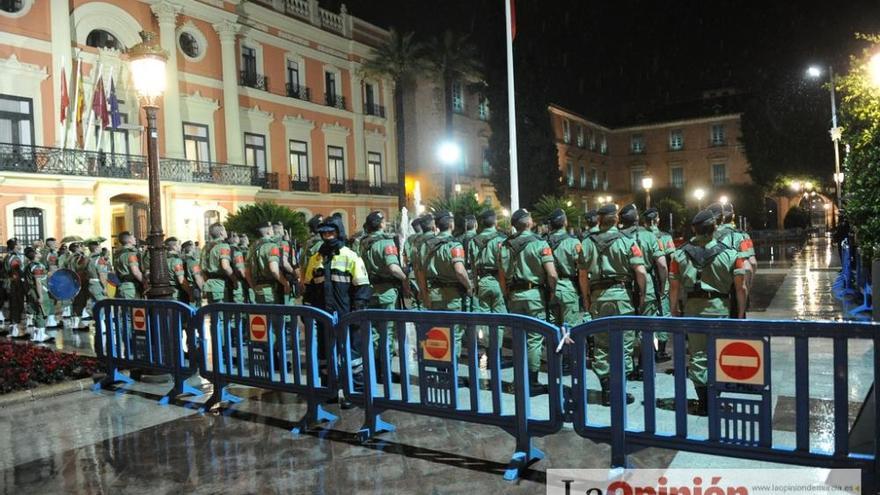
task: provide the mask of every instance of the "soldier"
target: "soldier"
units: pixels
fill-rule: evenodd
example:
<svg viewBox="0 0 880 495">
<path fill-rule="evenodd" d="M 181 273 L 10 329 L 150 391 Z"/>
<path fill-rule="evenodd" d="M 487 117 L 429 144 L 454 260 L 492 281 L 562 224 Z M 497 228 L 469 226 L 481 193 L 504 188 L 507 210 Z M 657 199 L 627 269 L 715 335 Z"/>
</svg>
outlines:
<svg viewBox="0 0 880 495">
<path fill-rule="evenodd" d="M 579 267 L 583 249 L 580 241 L 575 237 L 567 233 L 568 222 L 565 212 L 558 208 L 549 215 L 548 220 L 550 232 L 546 240 L 552 251 L 558 278 L 555 293 L 555 304 L 548 307 L 549 320 L 558 326 L 566 325 L 572 327 L 582 322 L 580 296 L 586 289 L 586 280 L 581 280 Z"/>
<path fill-rule="evenodd" d="M 499 283 L 506 297 L 508 310 L 512 313 L 521 314 L 547 320 L 547 306 L 554 304 L 558 277 L 555 267 L 552 250 L 549 245 L 532 231 L 534 224 L 530 213 L 523 208 L 515 211 L 511 217 L 511 225 L 518 233 L 505 241 L 497 259 Z M 543 338 L 540 334 L 534 332 L 527 334 L 529 380 L 530 396 L 548 394 L 548 387 L 539 382 L 539 375 Z"/>
<path fill-rule="evenodd" d="M 249 302 L 249 296 L 250 288 L 246 279 L 245 271 L 246 271 L 245 253 L 239 248 L 240 240 L 239 234 L 231 231 L 226 241 L 231 250 L 231 262 L 236 278 L 236 282 L 232 284 L 232 302 L 240 304 Z"/>
<path fill-rule="evenodd" d="M 9 319 L 11 323 L 11 337 L 20 337 L 25 335 L 27 326 L 26 321 L 22 323 L 22 318 L 25 308 L 25 295 L 26 288 L 24 284 L 24 271 L 26 260 L 21 251 L 23 246 L 14 238 L 7 240 L 7 256 L 5 260 L 4 265 L 7 276 L 7 287 L 9 302 Z"/>
<path fill-rule="evenodd" d="M 639 314 L 651 317 L 659 316 L 661 307 L 658 295 L 668 276 L 668 268 L 665 257 L 665 248 L 655 234 L 639 225 L 639 213 L 635 204 L 628 204 L 620 210 L 621 233 L 634 240 L 642 252 L 646 271 L 645 302 Z M 632 380 L 642 380 L 642 366 L 637 366 L 633 373 L 628 378 Z M 637 337 L 634 347 L 639 348 L 640 342 Z M 639 352 L 638 357 L 642 357 Z"/>
<path fill-rule="evenodd" d="M 609 316 L 638 314 L 638 310 L 644 306 L 646 290 L 646 269 L 642 251 L 634 240 L 622 235 L 617 226 L 619 221 L 617 205 L 609 204 L 598 209 L 600 231 L 592 234 L 583 242 L 583 267 L 589 270 L 588 282 L 589 294 L 584 300 L 585 309 L 590 312 L 592 319 Z M 593 370 L 599 378 L 602 389 L 602 404 L 610 405 L 609 373 L 611 368 L 608 361 L 609 349 L 609 333 L 600 333 L 595 335 Z M 634 368 L 632 358 L 635 335 L 634 331 L 625 331 L 624 338 L 625 374 L 630 374 Z M 628 392 L 626 398 L 628 404 L 635 400 Z"/>
<path fill-rule="evenodd" d="M 41 343 L 54 340 L 46 334 L 45 302 L 48 298 L 46 285 L 48 274 L 47 266 L 42 263 L 42 255 L 39 249 L 29 247 L 24 249 L 24 255 L 28 262 L 24 270 L 24 281 L 27 288 L 26 296 L 28 313 L 32 315 L 35 329 L 31 341 Z M 20 337 L 27 337 L 26 333 Z"/>
<path fill-rule="evenodd" d="M 671 235 L 659 229 L 659 211 L 655 208 L 650 208 L 644 212 L 645 222 L 645 227 L 654 234 L 658 241 L 658 247 L 662 245 L 665 259 L 666 259 L 667 269 L 671 261 L 671 256 L 675 249 L 674 241 Z M 667 317 L 671 316 L 670 310 L 669 291 L 669 281 L 667 276 L 665 280 L 660 280 L 654 285 L 657 289 L 659 304 L 659 315 L 663 317 Z M 658 341 L 658 349 L 655 355 L 656 362 L 666 362 L 671 359 L 671 355 L 667 352 L 668 336 L 667 332 L 657 332 L 656 337 Z"/>
<path fill-rule="evenodd" d="M 139 252 L 135 246 L 136 239 L 128 231 L 118 234 L 118 240 L 120 247 L 119 251 L 115 256 L 114 268 L 120 283 L 116 293 L 116 297 L 122 299 L 137 299 L 142 298 L 142 292 L 145 278 L 141 268 L 141 260 Z"/>
<path fill-rule="evenodd" d="M 474 311 L 485 313 L 506 313 L 507 311 L 503 293 L 498 280 L 498 267 L 497 260 L 500 254 L 502 245 L 507 237 L 496 229 L 497 220 L 495 211 L 491 209 L 485 209 L 479 216 L 481 231 L 470 240 L 470 244 L 466 250 L 469 266 L 471 266 L 476 294 Z"/>
<path fill-rule="evenodd" d="M 66 268 L 76 273 L 78 277 L 80 285 L 80 289 L 72 301 L 72 320 L 69 326 L 72 330 L 83 331 L 88 330 L 88 325 L 83 325 L 82 320 L 90 298 L 89 287 L 89 275 L 88 271 L 89 257 L 84 251 L 82 243 L 78 242 L 72 242 L 69 247 L 69 254 L 66 261 Z"/>
<path fill-rule="evenodd" d="M 209 228 L 210 239 L 201 250 L 201 268 L 207 279 L 204 286 L 209 304 L 233 301 L 233 289 L 237 280 L 232 262 L 232 256 L 231 247 L 225 242 L 226 230 L 220 222 L 212 224 Z"/>
<path fill-rule="evenodd" d="M 59 258 L 57 242 L 55 238 L 51 237 L 46 239 L 45 245 L 42 251 L 42 261 L 46 266 L 50 277 L 59 267 Z M 46 324 L 46 328 L 55 328 L 59 326 L 56 316 L 56 299 L 47 291 L 43 300 L 43 304 L 47 317 Z"/>
<path fill-rule="evenodd" d="M 464 231 L 457 239 L 462 245 L 465 251 L 465 265 L 469 272 L 472 268 L 468 260 L 468 249 L 470 242 L 477 234 L 477 225 L 476 216 L 469 214 L 464 217 L 465 227 Z"/>
<path fill-rule="evenodd" d="M 322 242 L 321 236 L 317 232 L 317 228 L 323 221 L 323 215 L 317 214 L 312 217 L 307 223 L 311 235 L 306 241 L 300 261 L 301 264 L 305 264 L 313 256 L 317 253 Z"/>
<path fill-rule="evenodd" d="M 291 288 L 297 287 L 300 279 L 300 267 L 292 248 L 289 236 L 281 222 L 275 222 L 273 226 L 274 240 L 281 250 L 280 265 L 282 272 Z M 294 294 L 293 290 L 283 293 L 283 304 L 291 304 Z"/>
<path fill-rule="evenodd" d="M 246 261 L 246 271 L 249 285 L 254 289 L 254 302 L 260 304 L 285 304 L 285 295 L 290 293 L 291 287 L 282 270 L 282 251 L 273 234 L 273 226 L 269 222 L 259 226 L 257 231 L 260 237 L 250 247 Z"/>
<path fill-rule="evenodd" d="M 185 300 L 181 301 L 197 308 L 201 305 L 203 287 L 204 283 L 198 258 L 196 256 L 197 251 L 192 241 L 186 241 L 181 245 L 181 250 L 187 282 L 190 288 L 190 293 L 186 293 L 182 294 Z"/>
<path fill-rule="evenodd" d="M 417 283 L 423 306 L 429 309 L 431 309 L 425 275 L 424 256 L 426 243 L 436 236 L 436 232 L 435 219 L 433 214 L 427 213 L 421 217 L 422 233 L 413 243 L 413 270 L 415 271 Z"/>
<path fill-rule="evenodd" d="M 415 233 L 406 237 L 402 250 L 402 259 L 408 279 L 407 282 L 412 300 L 417 309 L 422 309 L 421 300 L 418 288 L 418 284 L 413 263 L 413 257 L 415 246 L 421 236 L 422 232 L 421 219 L 415 218 L 409 223 Z"/>
<path fill-rule="evenodd" d="M 721 211 L 720 222 L 716 230 L 715 237 L 716 240 L 734 249 L 739 253 L 741 257 L 745 257 L 749 263 L 749 271 L 747 272 L 746 285 L 749 289 L 754 276 L 757 270 L 757 262 L 752 241 L 748 233 L 744 232 L 736 227 L 734 207 L 732 203 L 729 202 L 722 205 Z"/>
<path fill-rule="evenodd" d="M 740 309 L 736 317 L 741 319 L 745 317 L 745 304 L 747 293 L 745 282 L 748 270 L 748 262 L 733 249 L 713 239 L 716 227 L 713 211 L 705 210 L 698 213 L 691 222 L 696 236 L 673 253 L 670 269 L 670 294 L 672 316 L 694 316 L 708 318 L 729 318 L 729 290 L 733 287 Z M 707 381 L 708 377 L 706 347 L 707 336 L 701 333 L 688 334 L 688 349 L 689 355 L 688 376 L 693 381 L 698 398 L 695 414 L 707 416 Z"/>
<path fill-rule="evenodd" d="M 398 305 L 398 301 L 411 296 L 407 277 L 400 265 L 399 251 L 394 236 L 383 232 L 386 226 L 384 215 L 380 211 L 374 211 L 367 215 L 364 228 L 366 235 L 360 243 L 360 250 L 359 255 L 362 259 L 373 289 L 370 301 L 369 308 L 390 310 L 402 306 L 397 309 L 405 309 L 402 304 Z M 378 349 L 380 335 L 378 329 L 374 328 L 371 336 L 374 349 Z M 393 343 L 393 336 L 390 322 L 386 327 L 386 332 L 389 343 Z"/>
<path fill-rule="evenodd" d="M 107 296 L 106 292 L 107 276 L 109 272 L 109 267 L 100 247 L 100 243 L 96 240 L 92 240 L 87 243 L 89 250 L 89 255 L 86 267 L 86 272 L 88 279 L 88 291 L 91 301 L 91 306 L 89 309 L 93 308 L 94 303 L 104 300 Z"/>
<path fill-rule="evenodd" d="M 175 300 L 186 303 L 192 299 L 192 289 L 187 279 L 187 275 L 184 261 L 179 250 L 179 240 L 175 237 L 170 237 L 165 239 L 164 243 L 166 248 L 166 262 L 171 285 L 174 291 L 171 297 Z"/>
<path fill-rule="evenodd" d="M 448 311 L 468 311 L 468 301 L 474 292 L 464 265 L 464 250 L 460 243 L 453 238 L 451 233 L 454 228 L 454 217 L 448 210 L 436 213 L 435 220 L 438 233 L 425 241 L 420 257 L 424 272 L 424 278 L 427 290 L 425 300 L 426 307 L 431 310 Z M 456 325 L 455 332 L 455 352 L 460 355 L 461 343 L 465 330 Z M 460 380 L 461 386 L 467 386 L 465 380 Z"/>
<path fill-rule="evenodd" d="M 590 234 L 599 232 L 598 219 L 598 213 L 596 209 L 591 209 L 585 213 L 584 217 L 587 230 L 586 235 L 584 235 L 584 239 L 585 237 Z"/>
</svg>

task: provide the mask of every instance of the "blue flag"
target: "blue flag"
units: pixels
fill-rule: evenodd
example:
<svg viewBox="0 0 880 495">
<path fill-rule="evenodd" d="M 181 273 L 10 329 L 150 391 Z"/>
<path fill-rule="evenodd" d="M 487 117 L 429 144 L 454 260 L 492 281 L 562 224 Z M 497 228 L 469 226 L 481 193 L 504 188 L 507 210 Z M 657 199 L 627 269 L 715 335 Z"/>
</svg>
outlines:
<svg viewBox="0 0 880 495">
<path fill-rule="evenodd" d="M 116 93 L 115 86 L 115 82 L 111 76 L 110 92 L 109 96 L 110 116 L 110 126 L 113 128 L 118 128 L 121 123 L 121 117 L 119 111 L 119 104 Z"/>
</svg>

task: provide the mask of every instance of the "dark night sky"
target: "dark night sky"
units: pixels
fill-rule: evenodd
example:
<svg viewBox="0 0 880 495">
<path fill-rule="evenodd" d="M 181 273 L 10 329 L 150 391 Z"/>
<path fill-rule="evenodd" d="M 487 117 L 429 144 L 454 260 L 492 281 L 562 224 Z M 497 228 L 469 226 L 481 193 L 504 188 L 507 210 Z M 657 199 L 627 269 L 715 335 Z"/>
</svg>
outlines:
<svg viewBox="0 0 880 495">
<path fill-rule="evenodd" d="M 764 0 L 604 1 L 586 0 L 518 0 L 517 11 L 519 32 L 515 47 L 517 64 L 544 73 L 548 98 L 603 122 L 615 123 L 669 104 L 695 98 L 703 90 L 730 86 L 754 94 L 779 85 L 803 86 L 802 73 L 811 62 L 833 63 L 838 71 L 845 71 L 849 54 L 859 49 L 852 33 L 880 31 L 880 2 L 857 0 L 830 2 Z M 349 12 L 381 26 L 415 31 L 423 39 L 447 29 L 471 33 L 485 55 L 486 63 L 504 70 L 503 0 L 346 0 Z M 337 10 L 339 0 L 322 1 L 322 5 Z"/>
</svg>

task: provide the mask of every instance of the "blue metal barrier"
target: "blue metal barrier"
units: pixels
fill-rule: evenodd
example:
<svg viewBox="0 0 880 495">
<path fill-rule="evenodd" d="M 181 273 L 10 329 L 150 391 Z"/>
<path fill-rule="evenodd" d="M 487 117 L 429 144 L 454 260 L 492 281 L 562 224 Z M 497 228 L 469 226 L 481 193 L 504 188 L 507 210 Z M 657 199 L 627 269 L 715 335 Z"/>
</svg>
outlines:
<svg viewBox="0 0 880 495">
<path fill-rule="evenodd" d="M 232 383 L 299 395 L 307 399 L 308 411 L 291 431 L 297 433 L 318 422 L 332 421 L 337 418 L 323 409 L 322 403 L 338 395 L 335 325 L 335 317 L 323 311 L 305 306 L 242 304 L 224 304 L 210 304 L 199 309 L 193 320 L 201 350 L 199 366 L 201 373 L 214 384 L 213 394 L 203 407 L 203 412 L 220 402 L 240 402 L 240 398 L 228 393 L 227 386 Z M 319 340 L 327 351 L 328 361 L 322 370 L 319 364 Z"/>
<path fill-rule="evenodd" d="M 365 310 L 352 313 L 341 318 L 338 325 L 339 339 L 343 343 L 344 363 L 357 362 L 356 353 L 363 350 L 363 392 L 356 390 L 357 372 L 351 365 L 343 367 L 346 396 L 364 405 L 365 424 L 359 435 L 363 441 L 382 431 L 393 431 L 394 427 L 379 416 L 382 411 L 393 410 L 499 427 L 516 437 L 516 450 L 505 473 L 505 479 L 516 479 L 521 469 L 545 455 L 532 445 L 532 438 L 551 434 L 560 430 L 563 423 L 561 385 L 561 360 L 555 351 L 560 339 L 559 329 L 534 318 L 516 315 L 426 311 L 419 312 L 405 311 Z M 542 354 L 546 360 L 549 394 L 530 398 L 527 356 L 527 334 L 540 334 L 544 339 Z M 512 338 L 513 370 L 510 383 L 505 383 L 501 357 L 502 331 Z M 461 347 L 467 356 L 467 365 L 460 363 L 455 341 L 456 329 L 461 334 Z M 532 415 L 533 402 L 545 407 L 546 419 Z M 377 354 L 371 341 L 374 329 L 378 333 Z M 396 343 L 398 357 L 392 358 L 391 343 Z M 461 366 L 465 366 L 467 378 L 461 382 Z M 484 334 L 485 349 L 480 348 L 480 333 Z M 396 364 L 399 384 L 393 384 Z M 481 366 L 481 351 L 485 357 L 485 366 Z M 411 386 L 411 379 L 418 387 Z"/>
<path fill-rule="evenodd" d="M 96 390 L 118 382 L 131 383 L 133 379 L 120 373 L 120 369 L 152 370 L 170 374 L 174 382 L 173 388 L 161 399 L 160 403 L 167 404 L 170 398 L 185 394 L 200 396 L 203 392 L 188 385 L 185 381 L 197 371 L 195 357 L 196 351 L 190 321 L 194 312 L 189 306 L 175 301 L 107 299 L 96 303 L 94 310 L 96 324 L 95 349 L 97 357 L 104 362 L 107 373 L 106 378 L 94 386 Z"/>
<path fill-rule="evenodd" d="M 612 466 L 625 467 L 629 444 L 665 448 L 766 461 L 834 468 L 857 468 L 862 470 L 865 485 L 873 488 L 880 465 L 880 437 L 880 420 L 875 420 L 875 437 L 872 453 L 854 453 L 849 449 L 848 344 L 854 340 L 866 340 L 873 346 L 872 367 L 874 379 L 880 378 L 880 325 L 864 323 L 740 320 L 687 318 L 610 317 L 600 319 L 577 326 L 572 331 L 574 362 L 572 381 L 574 408 L 573 422 L 576 432 L 581 436 L 610 442 L 612 447 Z M 833 452 L 819 451 L 810 448 L 810 340 L 819 338 L 833 341 Z M 770 340 L 781 337 L 794 339 L 794 377 L 784 375 L 783 380 L 794 380 L 795 402 L 795 448 L 782 448 L 773 444 L 770 357 Z M 700 439 L 688 433 L 686 358 L 686 337 L 688 333 L 707 335 L 708 399 L 708 436 Z M 589 364 L 587 356 L 587 337 L 604 332 L 610 334 L 611 374 L 611 404 L 610 425 L 598 425 L 590 421 L 592 411 L 587 404 L 586 376 Z M 658 434 L 653 352 L 654 332 L 668 331 L 674 344 L 674 433 Z M 623 335 L 626 330 L 641 330 L 642 363 L 644 371 L 644 427 L 640 430 L 627 429 Z M 756 368 L 754 380 L 758 385 L 730 382 L 729 377 L 721 378 L 717 373 L 725 370 L 723 359 L 716 362 L 716 354 L 724 356 L 730 344 L 719 339 L 749 340 L 763 357 L 764 375 L 760 377 Z M 880 418 L 880 406 L 875 404 L 874 418 Z M 719 352 L 718 344 L 726 346 Z"/>
</svg>

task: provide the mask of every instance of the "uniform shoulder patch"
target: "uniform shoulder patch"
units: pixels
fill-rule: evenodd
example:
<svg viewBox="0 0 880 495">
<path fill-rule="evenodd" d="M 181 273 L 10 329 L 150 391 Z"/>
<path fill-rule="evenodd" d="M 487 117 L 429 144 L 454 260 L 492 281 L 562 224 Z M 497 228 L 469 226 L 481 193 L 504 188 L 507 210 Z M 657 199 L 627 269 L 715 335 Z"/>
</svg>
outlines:
<svg viewBox="0 0 880 495">
<path fill-rule="evenodd" d="M 643 256 L 643 254 L 641 250 L 637 244 L 633 244 L 631 248 L 631 254 L 635 257 L 639 257 Z"/>
<path fill-rule="evenodd" d="M 675 245 L 673 240 L 669 240 L 667 243 L 667 248 L 672 249 L 674 249 Z"/>
<path fill-rule="evenodd" d="M 178 263 L 174 266 L 174 271 L 176 272 L 184 270 L 182 264 Z"/>
<path fill-rule="evenodd" d="M 462 247 L 458 246 L 452 248 L 451 253 L 452 257 L 457 258 L 459 258 L 464 256 L 464 250 Z"/>
<path fill-rule="evenodd" d="M 751 239 L 745 239 L 740 242 L 740 243 L 739 247 L 740 251 L 746 251 L 753 248 L 753 244 Z"/>
<path fill-rule="evenodd" d="M 270 256 L 278 256 L 280 255 L 280 251 L 277 247 L 273 247 L 270 251 Z"/>
<path fill-rule="evenodd" d="M 396 246 L 392 244 L 390 244 L 384 248 L 384 254 L 387 255 L 398 255 L 398 250 Z"/>
<path fill-rule="evenodd" d="M 742 258 L 737 258 L 735 261 L 735 269 L 742 269 L 744 266 L 745 260 Z"/>
<path fill-rule="evenodd" d="M 552 256 L 552 250 L 549 246 L 542 249 L 541 254 L 543 256 Z"/>
<path fill-rule="evenodd" d="M 662 240 L 658 239 L 658 246 L 660 250 L 664 250 L 664 246 Z"/>
<path fill-rule="evenodd" d="M 228 248 L 220 248 L 220 255 L 230 255 L 231 251 L 231 249 L 227 247 Z"/>
<path fill-rule="evenodd" d="M 128 262 L 131 264 L 135 264 L 138 263 L 138 256 L 135 254 L 130 254 L 128 258 Z"/>
<path fill-rule="evenodd" d="M 680 266 L 677 260 L 673 259 L 670 264 L 669 271 L 670 274 L 679 274 L 680 272 Z"/>
<path fill-rule="evenodd" d="M 282 247 L 285 253 L 289 253 L 290 251 L 290 246 L 286 244 L 283 244 Z"/>
</svg>

